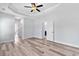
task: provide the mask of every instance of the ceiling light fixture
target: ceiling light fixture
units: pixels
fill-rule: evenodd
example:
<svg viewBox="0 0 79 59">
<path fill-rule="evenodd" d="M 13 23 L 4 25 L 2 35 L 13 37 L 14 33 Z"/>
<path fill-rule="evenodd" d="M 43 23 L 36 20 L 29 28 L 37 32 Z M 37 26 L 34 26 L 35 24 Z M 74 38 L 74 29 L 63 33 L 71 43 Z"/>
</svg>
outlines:
<svg viewBox="0 0 79 59">
<path fill-rule="evenodd" d="M 32 8 L 31 12 L 36 11 L 40 12 L 41 11 L 37 8 L 42 7 L 44 6 L 42 5 L 36 5 L 36 3 L 31 3 L 32 6 L 23 6 L 26 8 Z"/>
</svg>

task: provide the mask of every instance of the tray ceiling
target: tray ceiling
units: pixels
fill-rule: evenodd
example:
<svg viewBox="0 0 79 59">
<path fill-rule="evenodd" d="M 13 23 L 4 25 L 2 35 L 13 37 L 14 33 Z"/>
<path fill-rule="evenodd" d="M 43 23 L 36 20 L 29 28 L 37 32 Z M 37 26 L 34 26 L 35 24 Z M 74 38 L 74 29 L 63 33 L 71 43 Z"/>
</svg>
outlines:
<svg viewBox="0 0 79 59">
<path fill-rule="evenodd" d="M 31 11 L 31 8 L 27 8 L 23 7 L 26 5 L 27 6 L 31 6 L 31 4 L 29 3 L 0 3 L 0 11 L 3 12 L 10 14 L 16 15 L 29 16 L 33 16 L 40 15 L 44 13 L 46 13 L 48 12 L 45 10 L 51 9 L 55 6 L 59 4 L 57 3 L 36 3 L 36 5 L 43 4 L 43 7 L 37 8 L 42 12 L 36 12 L 38 11 L 33 12 L 29 12 Z M 46 11 L 46 12 L 45 12 L 45 11 Z"/>
</svg>

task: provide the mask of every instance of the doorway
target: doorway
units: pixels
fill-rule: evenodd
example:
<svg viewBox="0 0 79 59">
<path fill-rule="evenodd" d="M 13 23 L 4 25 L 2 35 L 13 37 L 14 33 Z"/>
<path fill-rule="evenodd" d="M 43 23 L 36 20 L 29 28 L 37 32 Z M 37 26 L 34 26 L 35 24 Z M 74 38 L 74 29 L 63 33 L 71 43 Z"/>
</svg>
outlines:
<svg viewBox="0 0 79 59">
<path fill-rule="evenodd" d="M 54 21 L 45 21 L 47 22 L 43 22 L 42 27 L 42 38 L 46 37 L 45 36 L 44 33 L 45 35 L 45 31 L 47 31 L 47 37 L 46 35 L 47 40 L 54 41 L 55 39 L 55 35 L 54 24 L 55 26 Z"/>
<path fill-rule="evenodd" d="M 15 22 L 15 42 L 19 42 L 17 41 L 24 39 L 24 22 L 23 21 L 25 20 L 21 19 L 16 19 Z"/>
</svg>

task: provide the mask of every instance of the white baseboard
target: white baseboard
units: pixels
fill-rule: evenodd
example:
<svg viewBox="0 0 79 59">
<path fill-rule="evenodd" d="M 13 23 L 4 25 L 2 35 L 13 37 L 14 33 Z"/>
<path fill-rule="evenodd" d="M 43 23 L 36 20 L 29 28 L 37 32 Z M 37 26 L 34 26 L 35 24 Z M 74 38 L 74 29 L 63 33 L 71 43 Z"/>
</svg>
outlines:
<svg viewBox="0 0 79 59">
<path fill-rule="evenodd" d="M 79 46 L 77 45 L 67 43 L 58 41 L 54 41 L 57 43 L 63 44 L 66 45 L 77 48 L 79 48 Z"/>
</svg>

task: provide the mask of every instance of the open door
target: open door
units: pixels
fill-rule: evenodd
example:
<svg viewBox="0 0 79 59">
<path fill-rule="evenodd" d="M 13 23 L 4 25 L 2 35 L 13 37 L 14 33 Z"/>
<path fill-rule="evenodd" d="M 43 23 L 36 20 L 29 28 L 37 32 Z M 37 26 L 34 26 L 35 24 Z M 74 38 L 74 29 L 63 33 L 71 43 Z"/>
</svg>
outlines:
<svg viewBox="0 0 79 59">
<path fill-rule="evenodd" d="M 42 28 L 42 38 L 45 38 L 45 30 L 47 32 L 46 35 L 46 39 L 52 41 L 54 41 L 54 22 L 52 21 L 47 21 L 43 23 Z"/>
</svg>

